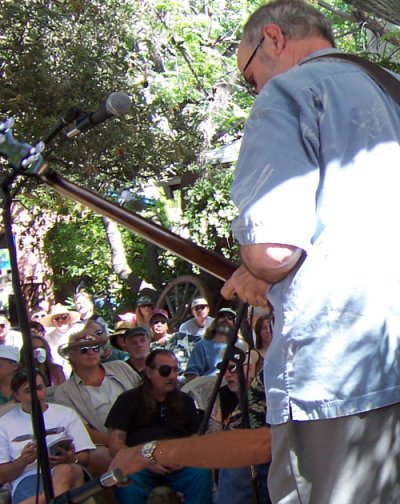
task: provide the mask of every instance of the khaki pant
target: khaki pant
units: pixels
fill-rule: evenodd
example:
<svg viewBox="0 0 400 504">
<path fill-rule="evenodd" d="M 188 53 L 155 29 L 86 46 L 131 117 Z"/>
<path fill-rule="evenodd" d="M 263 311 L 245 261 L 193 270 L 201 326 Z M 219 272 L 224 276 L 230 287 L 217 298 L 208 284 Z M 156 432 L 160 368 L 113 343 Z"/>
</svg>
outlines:
<svg viewBox="0 0 400 504">
<path fill-rule="evenodd" d="M 332 419 L 300 422 L 294 421 L 272 427 L 272 462 L 269 474 L 268 485 L 273 504 L 400 504 L 400 403 L 387 407 L 356 415 Z"/>
</svg>

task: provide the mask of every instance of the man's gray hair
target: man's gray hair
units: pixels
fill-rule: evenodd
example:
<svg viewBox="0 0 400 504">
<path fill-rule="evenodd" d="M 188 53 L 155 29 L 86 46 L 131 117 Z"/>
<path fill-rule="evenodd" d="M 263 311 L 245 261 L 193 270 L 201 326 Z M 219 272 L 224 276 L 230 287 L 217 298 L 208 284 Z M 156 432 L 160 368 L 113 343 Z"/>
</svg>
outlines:
<svg viewBox="0 0 400 504">
<path fill-rule="evenodd" d="M 249 45 L 254 46 L 258 43 L 262 34 L 262 30 L 265 25 L 271 23 L 279 25 L 284 35 L 290 39 L 303 39 L 312 36 L 321 36 L 331 43 L 335 48 L 335 42 L 332 28 L 328 20 L 319 10 L 307 3 L 301 0 L 276 0 L 260 7 L 252 14 L 244 26 L 242 39 L 243 37 Z"/>
</svg>

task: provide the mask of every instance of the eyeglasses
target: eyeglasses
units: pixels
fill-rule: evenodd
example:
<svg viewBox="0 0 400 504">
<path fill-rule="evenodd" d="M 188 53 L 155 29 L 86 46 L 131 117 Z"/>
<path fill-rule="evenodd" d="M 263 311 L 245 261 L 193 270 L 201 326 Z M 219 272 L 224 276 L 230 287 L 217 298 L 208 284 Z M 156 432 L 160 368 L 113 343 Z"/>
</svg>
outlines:
<svg viewBox="0 0 400 504">
<path fill-rule="evenodd" d="M 79 347 L 79 352 L 82 354 L 86 354 L 90 351 L 88 350 L 92 350 L 96 353 L 100 352 L 100 345 L 95 345 L 91 346 L 85 346 Z"/>
<path fill-rule="evenodd" d="M 167 324 L 167 320 L 163 319 L 154 319 L 149 322 L 153 325 L 155 325 L 159 323 L 163 324 Z"/>
<path fill-rule="evenodd" d="M 194 306 L 194 310 L 196 310 L 196 311 L 205 309 L 207 306 L 208 305 L 199 305 L 195 307 Z"/>
<path fill-rule="evenodd" d="M 227 371 L 228 371 L 232 374 L 236 374 L 238 369 L 238 366 L 236 364 L 232 364 L 227 367 Z"/>
<path fill-rule="evenodd" d="M 165 377 L 169 377 L 173 370 L 177 375 L 179 372 L 179 368 L 178 366 L 162 365 L 158 368 L 153 368 L 159 371 L 160 376 Z"/>
<path fill-rule="evenodd" d="M 65 314 L 66 315 L 54 316 L 52 319 L 52 320 L 57 322 L 62 321 L 66 321 L 69 317 L 69 315 Z"/>
<path fill-rule="evenodd" d="M 226 319 L 232 321 L 234 321 L 236 317 L 233 314 L 229 313 L 221 313 L 223 314 L 219 314 L 217 318 L 220 319 Z"/>
<path fill-rule="evenodd" d="M 262 36 L 262 37 L 252 53 L 243 69 L 243 76 L 250 65 L 255 56 L 257 52 L 261 46 L 265 38 L 265 36 Z"/>
</svg>

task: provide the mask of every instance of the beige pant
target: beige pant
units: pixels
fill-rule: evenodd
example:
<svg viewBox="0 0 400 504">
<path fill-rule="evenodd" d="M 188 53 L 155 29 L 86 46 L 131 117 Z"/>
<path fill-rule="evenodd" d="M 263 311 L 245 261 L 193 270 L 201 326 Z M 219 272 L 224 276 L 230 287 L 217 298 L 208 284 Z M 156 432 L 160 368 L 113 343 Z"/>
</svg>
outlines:
<svg viewBox="0 0 400 504">
<path fill-rule="evenodd" d="M 268 485 L 273 504 L 400 504 L 400 403 L 391 406 L 356 415 L 334 419 L 299 422 L 291 421 L 284 424 L 272 427 L 272 463 L 269 474 Z"/>
</svg>

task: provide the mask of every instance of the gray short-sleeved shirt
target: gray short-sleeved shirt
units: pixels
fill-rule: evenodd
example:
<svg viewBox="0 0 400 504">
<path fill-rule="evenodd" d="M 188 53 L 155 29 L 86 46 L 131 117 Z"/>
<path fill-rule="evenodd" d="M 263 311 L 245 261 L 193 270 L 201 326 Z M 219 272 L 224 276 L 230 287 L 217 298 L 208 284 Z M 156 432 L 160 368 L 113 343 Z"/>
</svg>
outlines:
<svg viewBox="0 0 400 504">
<path fill-rule="evenodd" d="M 279 424 L 290 418 L 301 420 L 337 417 L 377 408 L 400 401 L 400 234 L 398 230 L 400 217 L 400 109 L 372 80 L 365 72 L 352 63 L 328 59 L 302 64 L 271 80 L 256 99 L 246 128 L 231 194 L 240 212 L 232 228 L 240 244 L 279 243 L 297 246 L 305 251 L 305 258 L 298 270 L 272 288 L 269 295 L 275 310 L 274 338 L 265 360 L 268 423 Z"/>
</svg>

